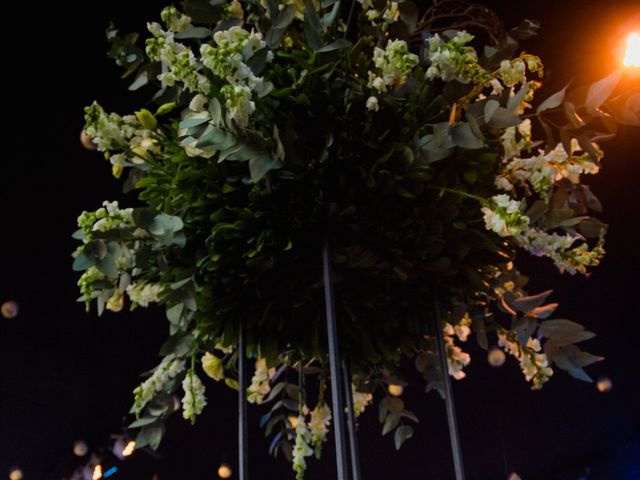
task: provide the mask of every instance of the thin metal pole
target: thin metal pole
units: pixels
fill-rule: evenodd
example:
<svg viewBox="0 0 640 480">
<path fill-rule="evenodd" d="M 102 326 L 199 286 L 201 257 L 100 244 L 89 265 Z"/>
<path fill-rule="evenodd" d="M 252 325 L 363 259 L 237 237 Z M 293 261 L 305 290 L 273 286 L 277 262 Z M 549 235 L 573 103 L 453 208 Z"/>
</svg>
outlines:
<svg viewBox="0 0 640 480">
<path fill-rule="evenodd" d="M 335 303 L 332 276 L 332 267 L 328 237 L 325 235 L 323 250 L 323 272 L 325 299 L 325 309 L 327 324 L 331 381 L 335 441 L 336 445 L 337 480 L 348 480 L 347 457 L 347 448 L 344 413 L 344 401 L 341 378 L 341 366 L 338 347 L 338 336 L 335 312 Z"/>
<path fill-rule="evenodd" d="M 357 436 L 357 428 L 354 409 L 351 381 L 351 375 L 350 370 L 346 361 L 343 361 L 342 365 L 344 386 L 344 390 L 346 398 L 347 410 L 347 420 L 351 460 L 352 474 L 352 480 L 360 480 L 361 478 L 358 441 Z"/>
<path fill-rule="evenodd" d="M 239 404 L 239 421 L 238 425 L 239 441 L 239 480 L 249 480 L 248 424 L 247 407 L 247 397 L 248 375 L 246 352 L 246 335 L 244 322 L 242 322 L 240 329 L 238 341 L 238 353 L 239 357 L 238 362 Z"/>
<path fill-rule="evenodd" d="M 434 294 L 435 328 L 435 332 L 440 363 L 444 386 L 446 410 L 455 472 L 456 480 L 464 480 L 465 478 L 460 441 L 457 424 L 457 420 L 450 376 L 448 372 L 448 362 L 442 327 L 442 322 L 439 304 Z"/>
</svg>

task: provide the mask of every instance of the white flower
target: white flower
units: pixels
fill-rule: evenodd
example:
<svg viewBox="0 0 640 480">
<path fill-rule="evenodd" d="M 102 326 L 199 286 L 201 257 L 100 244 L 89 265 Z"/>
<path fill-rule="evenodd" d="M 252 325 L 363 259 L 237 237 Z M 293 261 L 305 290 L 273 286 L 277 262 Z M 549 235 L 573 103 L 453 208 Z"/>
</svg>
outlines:
<svg viewBox="0 0 640 480">
<path fill-rule="evenodd" d="M 406 42 L 402 40 L 391 40 L 387 44 L 384 50 L 378 47 L 374 48 L 373 60 L 377 71 L 376 73 L 369 71 L 369 86 L 381 92 L 386 91 L 388 87 L 395 86 L 404 83 L 413 69 L 419 62 L 417 55 L 410 53 Z"/>
<path fill-rule="evenodd" d="M 502 60 L 500 67 L 499 74 L 502 80 L 507 86 L 511 87 L 519 83 L 524 83 L 526 80 L 526 64 L 521 60 Z"/>
<path fill-rule="evenodd" d="M 208 101 L 207 97 L 201 94 L 196 94 L 192 99 L 189 105 L 189 109 L 194 112 L 202 112 L 205 108 Z"/>
<path fill-rule="evenodd" d="M 216 381 L 221 381 L 224 377 L 224 368 L 222 360 L 218 357 L 208 352 L 206 352 L 201 359 L 202 367 L 204 371 L 208 376 Z"/>
<path fill-rule="evenodd" d="M 466 45 L 475 37 L 464 31 L 459 31 L 450 41 L 443 41 L 439 35 L 437 34 L 427 40 L 429 48 L 428 51 L 428 58 L 431 64 L 426 74 L 428 79 L 440 78 L 444 81 L 449 81 L 456 80 L 462 83 L 468 83 L 471 79 L 473 73 L 479 69 L 477 54 L 473 48 Z"/>
<path fill-rule="evenodd" d="M 310 413 L 311 418 L 308 427 L 311 434 L 311 444 L 314 448 L 317 456 L 319 456 L 321 444 L 326 441 L 327 433 L 329 432 L 329 428 L 332 418 L 331 410 L 325 402 L 321 402 Z"/>
<path fill-rule="evenodd" d="M 310 446 L 311 440 L 311 433 L 307 427 L 304 416 L 300 414 L 297 419 L 296 430 L 296 436 L 292 456 L 292 461 L 293 469 L 296 473 L 296 480 L 303 480 L 305 469 L 306 471 L 306 457 L 312 456 L 313 452 Z"/>
<path fill-rule="evenodd" d="M 271 377 L 276 373 L 274 368 L 268 369 L 265 358 L 259 358 L 255 363 L 255 372 L 252 378 L 251 383 L 247 390 L 247 399 L 249 403 L 261 404 L 264 400 L 271 390 L 269 382 Z"/>
<path fill-rule="evenodd" d="M 369 393 L 360 392 L 356 390 L 356 386 L 352 383 L 352 396 L 354 407 L 354 413 L 356 417 L 360 416 L 366 408 L 373 400 L 373 394 Z"/>
<path fill-rule="evenodd" d="M 142 283 L 134 283 L 129 284 L 126 288 L 126 292 L 133 303 L 142 307 L 148 307 L 149 303 L 159 302 L 159 296 L 163 290 L 163 286 L 158 284 Z"/>
<path fill-rule="evenodd" d="M 190 370 L 185 377 L 182 383 L 182 387 L 185 393 L 182 400 L 183 418 L 195 422 L 196 416 L 200 414 L 207 403 L 204 393 L 205 393 L 205 388 L 201 381 L 194 371 Z"/>
<path fill-rule="evenodd" d="M 134 406 L 134 411 L 138 417 L 146 405 L 153 397 L 158 392 L 162 390 L 169 381 L 177 376 L 185 370 L 185 361 L 177 358 L 172 353 L 164 358 L 149 378 L 134 390 L 135 399 Z"/>
<path fill-rule="evenodd" d="M 189 16 L 185 15 L 180 12 L 173 6 L 170 6 L 163 9 L 161 13 L 161 17 L 169 29 L 174 32 L 181 32 L 187 29 L 191 24 L 191 19 Z"/>
<path fill-rule="evenodd" d="M 379 111 L 379 103 L 378 98 L 374 96 L 371 96 L 367 99 L 366 104 L 366 108 L 371 111 L 375 111 L 375 112 Z"/>
</svg>

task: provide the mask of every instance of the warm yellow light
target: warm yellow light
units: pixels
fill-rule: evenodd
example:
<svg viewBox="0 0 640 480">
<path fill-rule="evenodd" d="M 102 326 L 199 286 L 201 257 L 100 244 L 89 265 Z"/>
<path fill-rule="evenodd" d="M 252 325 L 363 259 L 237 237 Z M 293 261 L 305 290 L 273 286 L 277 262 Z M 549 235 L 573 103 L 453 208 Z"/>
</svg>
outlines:
<svg viewBox="0 0 640 480">
<path fill-rule="evenodd" d="M 232 470 L 229 465 L 222 463 L 224 464 L 221 464 L 218 470 L 218 476 L 223 479 L 230 479 L 233 473 Z"/>
<path fill-rule="evenodd" d="M 126 457 L 132 455 L 134 451 L 136 446 L 136 442 L 134 440 L 130 440 L 124 448 L 122 452 L 122 456 Z"/>
<path fill-rule="evenodd" d="M 623 63 L 625 67 L 640 67 L 640 34 L 636 33 L 631 33 L 628 38 L 626 50 L 624 58 Z"/>
<path fill-rule="evenodd" d="M 9 479 L 12 480 L 22 480 L 23 478 L 23 472 L 18 468 L 14 468 L 10 471 L 9 475 Z"/>
<path fill-rule="evenodd" d="M 296 429 L 298 424 L 298 417 L 292 415 L 288 417 L 288 420 L 293 429 Z"/>
<path fill-rule="evenodd" d="M 612 390 L 613 386 L 613 382 L 607 377 L 600 377 L 597 382 L 596 386 L 599 392 L 603 393 L 607 393 Z"/>
<path fill-rule="evenodd" d="M 506 360 L 506 356 L 503 351 L 496 347 L 492 347 L 489 351 L 487 356 L 487 360 L 489 364 L 493 367 L 498 367 L 503 366 Z"/>
<path fill-rule="evenodd" d="M 388 391 L 390 395 L 397 397 L 401 396 L 403 393 L 404 389 L 402 385 L 396 385 L 392 384 L 388 386 Z"/>
<path fill-rule="evenodd" d="M 97 464 L 94 468 L 93 474 L 92 478 L 94 479 L 92 480 L 100 480 L 102 477 L 103 476 L 102 467 L 100 464 Z"/>
</svg>

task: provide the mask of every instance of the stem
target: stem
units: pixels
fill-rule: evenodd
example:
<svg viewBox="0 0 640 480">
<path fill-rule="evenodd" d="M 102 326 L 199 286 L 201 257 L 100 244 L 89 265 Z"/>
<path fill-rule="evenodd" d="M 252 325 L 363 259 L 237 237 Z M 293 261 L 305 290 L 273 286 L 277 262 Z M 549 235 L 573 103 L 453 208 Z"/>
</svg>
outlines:
<svg viewBox="0 0 640 480">
<path fill-rule="evenodd" d="M 355 6 L 356 0 L 352 0 L 352 1 L 349 13 L 345 30 L 343 37 L 343 39 L 347 37 L 348 32 L 349 28 L 355 8 Z"/>
<path fill-rule="evenodd" d="M 459 196 L 475 200 L 479 202 L 484 205 L 487 200 L 479 196 L 462 191 L 445 187 L 430 186 L 426 188 L 434 190 L 438 190 L 447 192 L 455 194 Z"/>
</svg>

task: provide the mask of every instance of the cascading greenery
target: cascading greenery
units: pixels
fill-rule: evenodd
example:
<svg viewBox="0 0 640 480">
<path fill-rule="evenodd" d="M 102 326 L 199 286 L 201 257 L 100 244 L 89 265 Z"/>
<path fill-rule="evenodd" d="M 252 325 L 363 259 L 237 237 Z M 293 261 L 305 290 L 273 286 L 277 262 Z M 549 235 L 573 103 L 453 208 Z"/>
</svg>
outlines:
<svg viewBox="0 0 640 480">
<path fill-rule="evenodd" d="M 601 207 L 581 177 L 598 172 L 602 152 L 594 142 L 600 122 L 613 130 L 613 120 L 634 124 L 628 98 L 605 105 L 619 77 L 613 75 L 593 85 L 580 104 L 558 92 L 532 111 L 530 104 L 544 70 L 538 57 L 518 52 L 517 40 L 533 36 L 538 25 L 527 21 L 478 54 L 479 41 L 466 31 L 429 32 L 413 2 L 316 0 L 186 0 L 181 11 L 169 6 L 160 13 L 163 24 L 149 23 L 144 49 L 136 33 L 121 37 L 112 26 L 107 32 L 111 56 L 135 78 L 130 89 L 148 88 L 157 107 L 124 116 L 105 112 L 97 102 L 86 108 L 85 133 L 110 162 L 116 179 L 126 172 L 125 191 L 136 194 L 145 207 L 121 209 L 116 201 L 80 216 L 74 270 L 83 271 L 79 284 L 87 308 L 95 299 L 98 311 L 163 305 L 171 334 L 161 351 L 163 361 L 134 393 L 138 445 L 158 446 L 173 405 L 172 394 L 183 384 L 182 416 L 193 421 L 206 404 L 205 387 L 198 375 L 197 358 L 207 376 L 237 389 L 235 344 L 241 323 L 248 336 L 247 354 L 257 360 L 248 400 L 271 405 L 262 422 L 274 453 L 284 452 L 301 478 L 309 455 L 319 456 L 332 416 L 324 397 L 328 375 L 320 250 L 326 237 L 331 243 L 341 343 L 351 364 L 354 398 L 358 415 L 376 397 L 384 434 L 394 431 L 397 449 L 413 432 L 410 423 L 419 421 L 400 398 L 390 396 L 384 385 L 404 384 L 397 367 L 403 358 L 412 359 L 431 387 L 441 388 L 442 377 L 435 353 L 433 310 L 434 294 L 447 314 L 444 330 L 451 375 L 460 380 L 471 357 L 458 346 L 473 333 L 485 350 L 495 342 L 518 361 L 535 390 L 551 377 L 553 364 L 584 380 L 590 379 L 582 368 L 600 359 L 574 345 L 594 336 L 574 321 L 550 319 L 557 305 L 545 303 L 550 292 L 528 297 L 522 288 L 526 281 L 513 266 L 518 247 L 552 260 L 561 271 L 584 273 L 602 257 L 605 226 L 588 213 Z M 546 146 L 532 137 L 532 119 L 540 124 L 547 136 Z M 304 382 L 318 384 L 313 400 Z"/>
</svg>

